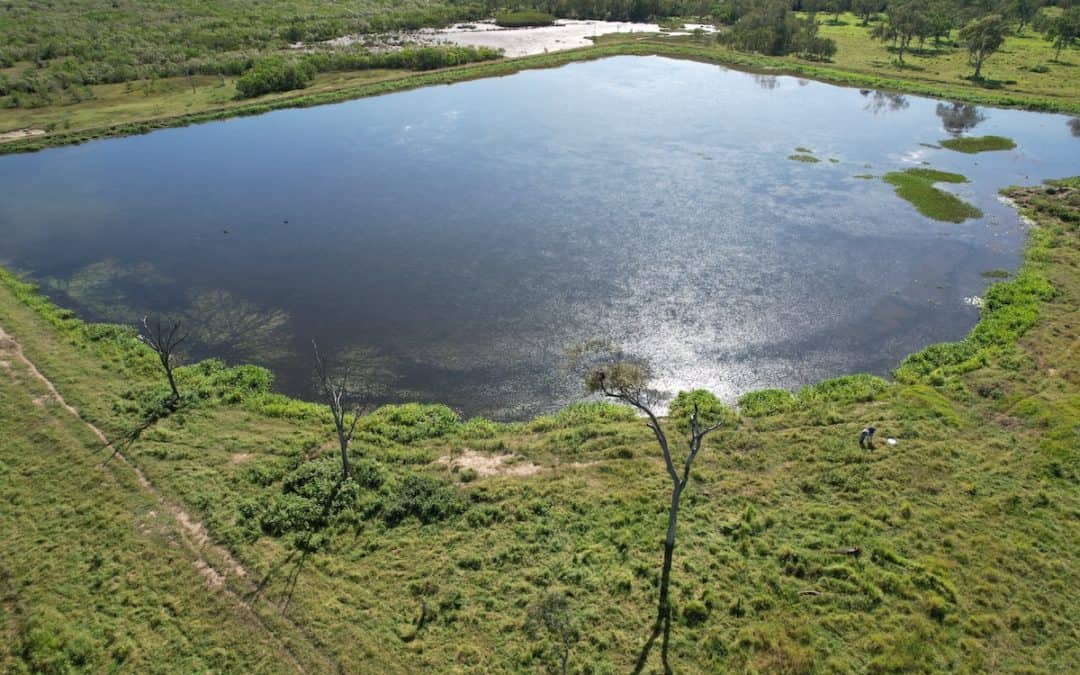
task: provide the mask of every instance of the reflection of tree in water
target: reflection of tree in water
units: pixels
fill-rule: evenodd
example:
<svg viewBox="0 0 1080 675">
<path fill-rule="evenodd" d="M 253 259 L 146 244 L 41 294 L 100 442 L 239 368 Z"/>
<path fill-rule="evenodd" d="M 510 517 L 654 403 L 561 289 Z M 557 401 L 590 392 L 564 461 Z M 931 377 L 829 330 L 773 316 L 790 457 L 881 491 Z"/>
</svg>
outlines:
<svg viewBox="0 0 1080 675">
<path fill-rule="evenodd" d="M 777 88 L 779 83 L 777 76 L 754 74 L 752 76 L 754 80 L 762 89 L 769 90 L 773 90 Z"/>
<path fill-rule="evenodd" d="M 880 91 L 860 90 L 860 94 L 868 98 L 863 109 L 876 115 L 883 112 L 892 112 L 905 109 L 909 106 L 909 102 L 906 96 L 896 93 Z"/>
<path fill-rule="evenodd" d="M 111 258 L 82 267 L 66 280 L 51 278 L 44 281 L 46 290 L 62 292 L 91 315 L 93 319 L 127 323 L 132 323 L 149 310 L 160 308 L 149 303 L 148 298 L 167 299 L 169 282 L 151 263 L 120 263 Z"/>
<path fill-rule="evenodd" d="M 1070 119 L 1067 123 L 1071 132 L 1074 137 L 1080 137 L 1080 117 L 1075 117 Z"/>
<path fill-rule="evenodd" d="M 362 345 L 352 345 L 340 350 L 335 351 L 331 357 L 325 359 L 328 368 L 338 375 L 343 376 L 348 383 L 346 395 L 352 401 L 366 401 L 384 399 L 393 391 L 393 384 L 397 377 L 393 365 L 393 360 L 374 347 Z"/>
<path fill-rule="evenodd" d="M 945 131 L 954 136 L 958 136 L 970 130 L 986 119 L 977 107 L 971 104 L 963 103 L 938 103 L 936 107 L 936 114 L 941 118 Z"/>
<path fill-rule="evenodd" d="M 189 326 L 194 340 L 204 349 L 212 354 L 233 362 L 262 362 L 282 359 L 290 354 L 289 314 L 279 309 L 266 309 L 248 301 L 236 297 L 224 290 L 210 290 L 194 294 L 187 308 L 182 312 L 185 325 Z"/>
<path fill-rule="evenodd" d="M 280 310 L 264 308 L 222 290 L 214 290 L 188 293 L 149 263 L 120 263 L 111 259 L 94 263 L 78 270 L 66 280 L 50 279 L 46 281 L 47 288 L 64 293 L 93 319 L 133 325 L 148 314 L 171 316 L 181 321 L 190 336 L 190 344 L 195 350 L 234 362 L 271 362 L 290 355 L 289 315 Z"/>
</svg>

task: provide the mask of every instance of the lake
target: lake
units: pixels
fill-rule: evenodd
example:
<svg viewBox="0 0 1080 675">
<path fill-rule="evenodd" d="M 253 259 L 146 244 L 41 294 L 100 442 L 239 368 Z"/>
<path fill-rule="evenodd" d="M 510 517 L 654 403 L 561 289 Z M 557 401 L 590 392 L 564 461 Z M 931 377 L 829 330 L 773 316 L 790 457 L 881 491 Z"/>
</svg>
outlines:
<svg viewBox="0 0 1080 675">
<path fill-rule="evenodd" d="M 583 396 L 581 382 L 561 368 L 565 346 L 589 338 L 608 338 L 654 363 L 662 390 L 706 387 L 730 401 L 748 389 L 803 386 L 823 378 L 860 371 L 885 375 L 907 354 L 930 343 L 961 338 L 978 318 L 977 299 L 990 281 L 984 272 L 1017 268 L 1026 227 L 998 197 L 999 188 L 1079 173 L 1079 144 L 1065 116 L 973 107 L 735 71 L 696 62 L 626 56 L 313 108 L 286 111 L 0 158 L 0 263 L 40 283 L 50 296 L 89 319 L 133 323 L 148 313 L 179 315 L 193 334 L 187 360 L 210 356 L 268 366 L 282 392 L 311 397 L 311 345 L 365 369 L 383 401 L 438 401 L 466 413 L 511 420 L 554 409 Z M 881 180 L 854 177 L 921 165 L 964 174 L 971 183 L 944 186 L 985 213 L 960 224 L 925 219 Z M 967 155 L 929 146 L 958 133 L 1005 135 L 1018 143 L 1013 151 Z M 819 163 L 792 162 L 797 147 L 810 149 Z"/>
</svg>

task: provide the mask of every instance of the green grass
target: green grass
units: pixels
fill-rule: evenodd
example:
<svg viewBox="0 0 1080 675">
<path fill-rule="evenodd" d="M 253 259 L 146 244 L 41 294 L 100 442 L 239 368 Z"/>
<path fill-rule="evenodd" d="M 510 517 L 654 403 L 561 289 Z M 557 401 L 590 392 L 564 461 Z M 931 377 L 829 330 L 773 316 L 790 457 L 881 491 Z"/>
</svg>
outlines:
<svg viewBox="0 0 1080 675">
<path fill-rule="evenodd" d="M 881 179 L 895 186 L 896 194 L 911 203 L 922 215 L 936 220 L 959 223 L 967 219 L 980 217 L 982 212 L 954 195 L 934 187 L 934 183 L 964 183 L 968 182 L 964 175 L 927 169 L 914 168 L 896 172 L 888 172 Z"/>
<path fill-rule="evenodd" d="M 788 155 L 788 159 L 795 161 L 807 163 L 817 163 L 821 160 L 811 155 L 799 154 Z"/>
<path fill-rule="evenodd" d="M 1075 672 L 1080 666 L 1075 588 L 1080 584 L 1080 468 L 1074 446 L 1080 422 L 1080 356 L 1073 337 L 1080 297 L 1080 180 L 1007 192 L 1035 222 L 1020 272 L 988 290 L 980 324 L 960 343 L 932 346 L 903 362 L 893 384 L 866 375 L 831 379 L 793 394 L 774 390 L 745 395 L 739 423 L 707 441 L 685 494 L 673 580 L 672 663 L 678 672 Z M 316 551 L 304 558 L 293 552 L 291 535 L 269 536 L 261 524 L 304 504 L 299 479 L 313 462 L 333 464 L 336 450 L 327 414 L 319 407 L 266 393 L 256 371 L 238 372 L 211 365 L 183 369 L 182 386 L 196 394 L 184 412 L 161 421 L 129 453 L 158 489 L 181 503 L 252 572 L 250 583 L 232 579 L 229 588 L 251 599 L 252 608 L 297 653 L 309 672 L 521 672 L 554 668 L 549 649 L 523 635 L 529 606 L 550 590 L 564 590 L 584 638 L 571 649 L 571 669 L 628 673 L 653 615 L 669 484 L 648 430 L 623 409 L 589 403 L 525 423 L 462 422 L 441 406 L 388 407 L 364 421 L 353 450 L 366 475 L 357 503 L 334 518 Z M 135 645 L 131 671 L 177 664 L 178 670 L 284 670 L 288 664 L 217 595 L 204 591 L 187 557 L 141 525 L 149 506 L 120 463 L 100 469 L 101 452 L 67 413 L 31 402 L 41 391 L 16 368 L 0 368 L 0 475 L 5 499 L 0 501 L 0 631 L 0 668 L 27 671 L 25 636 L 61 636 L 56 651 L 97 671 L 114 669 L 117 635 Z M 138 420 L 139 404 L 162 386 L 147 355 L 128 330 L 87 325 L 5 273 L 0 276 L 0 324 L 83 415 L 113 434 Z M 435 459 L 471 451 L 541 468 L 528 477 L 453 474 Z M 879 428 L 879 447 L 872 453 L 857 448 L 857 430 L 872 422 Z M 647 670 L 661 667 L 655 652 Z"/>
<path fill-rule="evenodd" d="M 941 146 L 952 150 L 969 154 L 991 151 L 1001 151 L 1016 148 L 1016 143 L 1011 139 L 1001 136 L 987 135 L 989 136 L 952 138 L 940 141 Z"/>
</svg>

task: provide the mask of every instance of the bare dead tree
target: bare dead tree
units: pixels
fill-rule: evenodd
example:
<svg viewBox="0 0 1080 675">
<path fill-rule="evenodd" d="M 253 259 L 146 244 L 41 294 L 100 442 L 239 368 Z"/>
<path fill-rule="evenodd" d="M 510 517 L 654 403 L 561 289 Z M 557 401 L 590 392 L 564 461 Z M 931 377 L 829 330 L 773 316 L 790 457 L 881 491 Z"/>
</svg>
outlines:
<svg viewBox="0 0 1080 675">
<path fill-rule="evenodd" d="M 179 321 L 174 321 L 166 328 L 158 318 L 152 325 L 148 317 L 144 317 L 142 321 L 142 329 L 139 338 L 155 352 L 168 380 L 172 393 L 171 405 L 175 407 L 180 401 L 180 395 L 174 375 L 178 347 L 187 339 L 188 335 L 180 333 L 181 325 Z"/>
<path fill-rule="evenodd" d="M 362 412 L 357 404 L 347 407 L 347 399 L 349 392 L 349 368 L 344 368 L 333 374 L 320 355 L 316 341 L 312 340 L 315 364 L 315 372 L 321 395 L 331 410 L 340 447 L 342 464 L 342 479 L 349 478 L 348 447 Z"/>
<path fill-rule="evenodd" d="M 642 671 L 653 643 L 662 629 L 664 634 L 662 655 L 665 671 L 670 672 L 668 661 L 668 647 L 671 621 L 670 582 L 681 498 L 690 478 L 693 464 L 701 449 L 706 436 L 724 425 L 724 418 L 707 423 L 703 420 L 697 401 L 693 403 L 688 422 L 687 454 L 679 462 L 674 456 L 665 430 L 653 409 L 661 394 L 648 387 L 650 376 L 648 367 L 644 364 L 627 360 L 612 351 L 615 356 L 600 364 L 588 368 L 585 379 L 588 390 L 630 405 L 645 416 L 647 427 L 651 430 L 660 449 L 672 487 L 664 549 L 657 616 L 652 635 L 639 657 L 636 672 Z M 572 353 L 570 358 L 578 358 L 587 351 L 610 351 L 610 347 L 598 342 L 591 342 L 582 347 L 576 355 Z"/>
</svg>

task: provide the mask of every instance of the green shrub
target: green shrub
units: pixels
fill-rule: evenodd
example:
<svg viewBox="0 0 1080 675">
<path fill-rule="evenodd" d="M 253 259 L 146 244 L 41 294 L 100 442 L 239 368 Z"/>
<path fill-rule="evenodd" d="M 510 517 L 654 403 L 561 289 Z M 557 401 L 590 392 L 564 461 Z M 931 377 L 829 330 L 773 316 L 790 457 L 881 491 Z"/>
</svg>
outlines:
<svg viewBox="0 0 1080 675">
<path fill-rule="evenodd" d="M 741 413 L 750 417 L 758 417 L 786 412 L 794 408 L 796 401 L 795 397 L 791 392 L 781 389 L 766 389 L 749 392 L 741 397 L 738 402 Z"/>
<path fill-rule="evenodd" d="M 714 424 L 721 423 L 727 426 L 733 425 L 737 420 L 737 413 L 728 406 L 723 404 L 713 393 L 700 389 L 687 392 L 679 392 L 669 405 L 668 417 L 684 430 L 689 430 L 689 421 L 696 407 L 698 412 L 699 422 L 702 426 L 710 426 Z"/>
<path fill-rule="evenodd" d="M 541 26 L 549 26 L 555 23 L 555 16 L 542 12 L 530 10 L 519 10 L 521 11 L 503 12 L 495 15 L 495 22 L 497 26 L 511 28 Z"/>
<path fill-rule="evenodd" d="M 879 377 L 867 374 L 857 374 L 825 380 L 807 387 L 799 391 L 797 396 L 800 402 L 824 402 L 847 403 L 872 401 L 889 387 L 888 382 Z"/>
<path fill-rule="evenodd" d="M 421 523 L 430 523 L 444 519 L 459 512 L 462 506 L 455 491 L 437 479 L 421 475 L 410 475 L 405 478 L 396 495 L 384 514 L 388 524 L 397 525 L 409 517 L 416 517 Z"/>
<path fill-rule="evenodd" d="M 314 78 L 316 71 L 315 66 L 307 60 L 299 59 L 288 59 L 278 56 L 273 56 L 256 61 L 251 68 L 235 80 L 239 98 L 251 98 L 274 92 L 282 92 L 305 88 Z"/>
<path fill-rule="evenodd" d="M 683 608 L 683 617 L 687 625 L 692 626 L 698 625 L 706 621 L 709 615 L 709 611 L 704 602 L 697 600 L 690 600 Z"/>
<path fill-rule="evenodd" d="M 356 428 L 359 433 L 370 433 L 403 444 L 440 437 L 454 431 L 460 421 L 457 415 L 446 405 L 409 403 L 402 405 L 389 405 L 380 407 L 371 414 L 362 418 Z"/>
<path fill-rule="evenodd" d="M 575 403 L 567 406 L 557 412 L 554 417 L 555 428 L 565 428 L 606 422 L 629 421 L 636 419 L 636 415 L 633 410 L 625 406 L 606 401 L 589 401 Z"/>
</svg>

